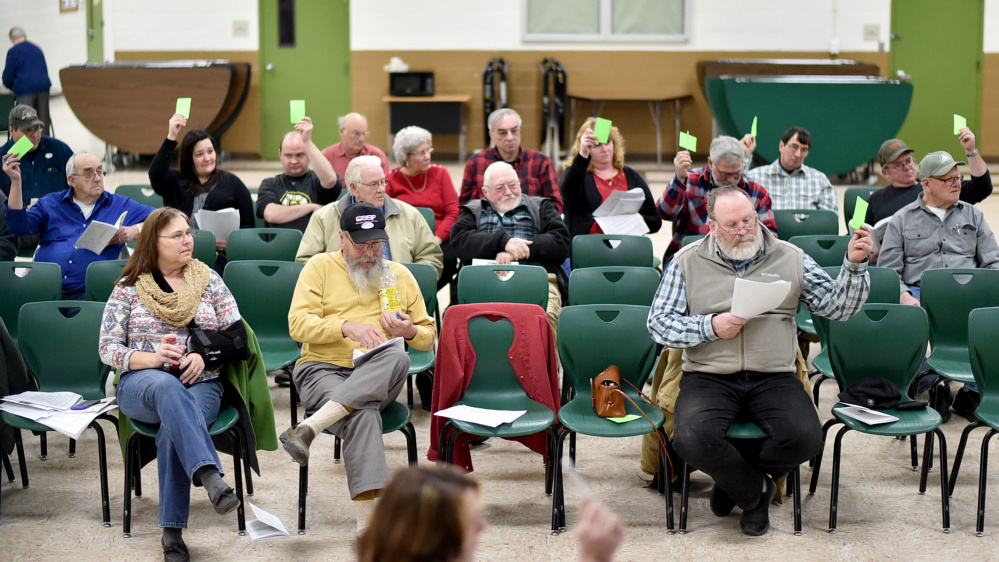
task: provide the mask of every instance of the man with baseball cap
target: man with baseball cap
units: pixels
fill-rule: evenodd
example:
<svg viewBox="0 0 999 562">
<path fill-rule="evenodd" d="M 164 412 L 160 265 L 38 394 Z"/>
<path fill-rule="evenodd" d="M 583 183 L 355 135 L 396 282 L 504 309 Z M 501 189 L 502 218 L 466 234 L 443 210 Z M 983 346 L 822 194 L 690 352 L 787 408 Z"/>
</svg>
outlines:
<svg viewBox="0 0 999 562">
<path fill-rule="evenodd" d="M 67 144 L 57 139 L 42 134 L 44 124 L 33 107 L 21 104 L 14 107 L 9 114 L 9 140 L 0 147 L 0 154 L 6 154 L 14 144 L 26 135 L 33 144 L 28 152 L 20 156 L 23 196 L 27 202 L 31 202 L 49 193 L 57 192 L 69 188 L 64 171 L 73 151 Z M 0 190 L 9 197 L 10 193 L 10 178 L 0 175 Z"/>
<path fill-rule="evenodd" d="M 344 209 L 339 222 L 339 250 L 317 254 L 305 264 L 297 283 L 289 312 L 290 335 L 304 345 L 292 377 L 302 403 L 311 415 L 296 427 L 287 429 L 280 437 L 286 451 L 301 465 L 308 464 L 310 443 L 325 428 L 341 438 L 350 496 L 354 501 L 359 533 L 363 530 L 372 511 L 375 496 L 386 484 L 389 474 L 382 438 L 381 411 L 394 402 L 405 384 L 410 362 L 402 346 L 386 346 L 359 364 L 354 364 L 354 350 L 368 351 L 393 338 L 401 338 L 414 349 L 427 350 L 433 346 L 436 332 L 433 320 L 429 317 L 417 282 L 405 266 L 382 258 L 382 251 L 387 237 L 386 222 L 381 209 L 367 203 L 356 203 Z M 379 280 L 386 267 L 397 279 L 400 310 L 382 311 L 379 296 Z"/>
<path fill-rule="evenodd" d="M 882 144 L 876 158 L 881 168 L 881 174 L 889 181 L 890 185 L 873 193 L 868 200 L 869 206 L 865 222 L 876 227 L 878 222 L 893 215 L 907 205 L 915 201 L 922 188 L 917 177 L 916 162 L 911 149 L 900 139 L 889 139 Z M 975 204 L 987 198 L 992 192 L 992 182 L 985 162 L 976 147 L 976 138 L 970 129 L 966 127 L 960 130 L 958 138 L 966 154 L 971 174 L 971 179 L 962 182 L 959 200 Z"/>
</svg>

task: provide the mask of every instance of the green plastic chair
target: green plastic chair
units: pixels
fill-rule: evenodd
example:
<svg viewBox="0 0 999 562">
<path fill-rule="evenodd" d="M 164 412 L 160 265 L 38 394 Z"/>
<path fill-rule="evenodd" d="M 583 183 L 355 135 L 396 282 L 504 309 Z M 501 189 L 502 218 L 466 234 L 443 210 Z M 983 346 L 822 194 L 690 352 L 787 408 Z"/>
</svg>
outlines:
<svg viewBox="0 0 999 562">
<path fill-rule="evenodd" d="M 875 187 L 852 187 L 847 189 L 844 195 L 844 203 L 843 207 L 844 215 L 844 222 L 849 230 L 849 223 L 853 217 L 856 205 L 857 197 L 860 197 L 866 201 L 869 200 L 870 195 L 881 188 Z"/>
<path fill-rule="evenodd" d="M 194 229 L 192 232 L 194 240 L 194 244 L 193 253 L 195 258 L 209 266 L 210 268 L 214 268 L 217 258 L 216 242 L 214 234 L 208 230 L 200 230 Z"/>
<path fill-rule="evenodd" d="M 426 221 L 432 233 L 435 231 L 435 214 L 433 209 L 428 207 L 415 207 L 420 213 Z"/>
<path fill-rule="evenodd" d="M 660 283 L 660 274 L 657 270 L 646 267 L 613 266 L 609 267 L 593 267 L 573 270 L 569 275 L 568 305 L 593 304 L 626 304 L 650 306 Z"/>
<path fill-rule="evenodd" d="M 0 315 L 14 343 L 17 344 L 19 340 L 19 313 L 23 304 L 30 302 L 60 300 L 62 295 L 62 272 L 59 264 L 46 262 L 10 262 L 0 262 L 0 284 L 2 295 L 0 299 Z M 17 269 L 26 269 L 28 274 L 23 277 L 17 275 Z"/>
<path fill-rule="evenodd" d="M 652 428 L 644 417 L 620 424 L 595 416 L 589 381 L 611 365 L 617 365 L 623 378 L 641 389 L 649 376 L 657 357 L 655 343 L 649 334 L 646 324 L 649 312 L 649 306 L 596 304 L 569 306 L 562 309 L 558 324 L 557 344 L 563 371 L 563 383 L 571 386 L 574 396 L 559 409 L 558 418 L 561 426 L 556 439 L 553 505 L 553 531 L 565 528 L 565 508 L 562 472 L 562 460 L 566 436 L 577 433 L 598 437 L 621 438 L 648 434 Z M 652 421 L 664 442 L 668 442 L 662 428 L 665 418 L 662 410 L 641 398 L 628 384 L 622 384 L 622 389 Z M 664 493 L 667 512 L 667 532 L 672 533 L 674 526 L 672 494 L 672 468 L 666 458 L 666 450 L 660 450 L 660 466 L 666 467 L 666 477 L 660 479 L 660 491 Z M 625 400 L 627 414 L 639 414 L 634 405 Z"/>
<path fill-rule="evenodd" d="M 125 196 L 139 203 L 155 208 L 160 208 L 164 205 L 162 196 L 154 192 L 150 184 L 127 184 L 118 186 L 114 191 L 115 194 Z"/>
<path fill-rule="evenodd" d="M 419 286 L 426 306 L 427 314 L 436 319 L 436 326 L 440 326 L 438 301 L 437 300 L 437 285 L 436 270 L 430 264 L 402 263 L 411 271 Z M 412 377 L 435 366 L 436 355 L 434 350 L 418 350 L 407 346 L 407 352 L 410 358 L 409 376 L 407 378 L 407 404 L 413 407 L 414 401 Z"/>
<path fill-rule="evenodd" d="M 129 260 L 121 259 L 119 260 L 105 260 L 93 262 L 87 267 L 85 282 L 85 300 L 107 302 L 115 285 L 122 277 L 122 271 Z"/>
<path fill-rule="evenodd" d="M 792 244 L 799 247 L 822 267 L 834 266 L 838 267 L 842 265 L 848 249 L 851 236 L 825 235 L 800 235 L 787 240 Z"/>
<path fill-rule="evenodd" d="M 911 402 L 910 398 L 904 393 L 914 378 L 924 358 L 927 347 L 929 328 L 926 312 L 920 307 L 897 304 L 866 304 L 860 312 L 846 322 L 829 322 L 829 345 L 832 367 L 840 388 L 845 388 L 864 379 L 883 378 L 890 381 L 903 392 L 901 402 Z M 933 452 L 933 435 L 939 439 L 941 502 L 943 531 L 948 534 L 950 526 L 946 447 L 945 435 L 940 429 L 942 420 L 938 412 L 932 408 L 904 411 L 895 409 L 883 411 L 897 417 L 898 421 L 877 425 L 868 425 L 836 411 L 848 404 L 836 403 L 832 412 L 834 417 L 823 425 L 823 446 L 829 429 L 836 425 L 842 425 L 835 438 L 830 503 L 829 532 L 836 532 L 842 441 L 844 435 L 852 430 L 871 435 L 898 437 L 926 435 L 919 489 L 920 495 L 925 492 L 929 465 Z M 821 466 L 824 445 L 815 459 L 809 493 L 814 494 Z"/>
<path fill-rule="evenodd" d="M 226 254 L 229 263 L 244 260 L 276 260 L 294 262 L 297 251 L 302 238 L 302 232 L 296 229 L 280 228 L 266 228 L 241 229 L 231 232 L 227 241 Z"/>
<path fill-rule="evenodd" d="M 548 298 L 548 273 L 543 267 L 535 265 L 473 265 L 463 267 L 459 270 L 457 290 L 459 304 L 498 302 L 536 304 L 547 310 Z"/>
<path fill-rule="evenodd" d="M 225 269 L 223 279 L 236 301 L 241 315 L 254 329 L 262 352 L 266 371 L 270 372 L 284 368 L 294 363 L 300 356 L 299 345 L 289 336 L 288 313 L 297 281 L 304 264 L 293 262 L 269 260 L 229 261 Z"/>
<path fill-rule="evenodd" d="M 104 308 L 104 303 L 82 301 L 47 301 L 26 303 L 21 307 L 19 322 L 21 337 L 18 344 L 26 365 L 36 378 L 40 392 L 68 391 L 78 393 L 86 400 L 104 398 L 103 386 L 110 368 L 101 361 L 98 352 L 98 343 Z M 14 428 L 15 441 L 23 489 L 29 487 L 21 430 L 45 433 L 55 430 L 46 425 L 4 411 L 0 413 L 2 422 Z M 103 525 L 110 528 L 110 517 L 105 434 L 98 421 L 102 419 L 114 423 L 117 429 L 117 418 L 103 414 L 88 425 L 97 433 Z M 75 456 L 75 439 L 71 444 L 70 456 Z M 51 496 L 38 501 L 52 501 Z M 53 352 L 54 344 L 59 348 Z"/>
<path fill-rule="evenodd" d="M 949 494 L 953 495 L 965 448 L 971 431 L 980 427 L 989 427 L 988 431 L 983 438 L 981 448 L 976 532 L 979 537 L 984 535 L 985 506 L 987 486 L 988 466 L 987 462 L 989 441 L 999 430 L 999 348 L 996 344 L 999 340 L 999 307 L 978 308 L 969 313 L 969 348 L 970 360 L 975 381 L 978 386 L 981 400 L 975 414 L 978 419 L 968 424 L 962 432 L 960 443 L 954 460 L 949 483 Z"/>
<path fill-rule="evenodd" d="M 684 237 L 682 241 L 681 247 L 684 247 L 690 244 L 699 240 L 703 239 L 706 235 L 702 234 L 689 234 Z"/>
<path fill-rule="evenodd" d="M 611 266 L 623 266 L 654 267 L 652 240 L 645 236 L 595 234 L 574 236 L 571 245 L 571 261 L 573 269 L 590 267 Z"/>
<path fill-rule="evenodd" d="M 839 231 L 838 216 L 835 212 L 827 210 L 803 209 L 785 209 L 773 211 L 775 217 L 779 239 L 788 241 L 796 236 L 825 234 L 823 235 L 837 235 Z"/>
<path fill-rule="evenodd" d="M 929 318 L 930 330 L 931 355 L 927 358 L 927 364 L 934 372 L 949 379 L 966 384 L 974 383 L 968 351 L 968 317 L 972 309 L 999 306 L 999 270 L 955 268 L 930 270 L 923 273 L 920 284 L 920 301 Z"/>
</svg>

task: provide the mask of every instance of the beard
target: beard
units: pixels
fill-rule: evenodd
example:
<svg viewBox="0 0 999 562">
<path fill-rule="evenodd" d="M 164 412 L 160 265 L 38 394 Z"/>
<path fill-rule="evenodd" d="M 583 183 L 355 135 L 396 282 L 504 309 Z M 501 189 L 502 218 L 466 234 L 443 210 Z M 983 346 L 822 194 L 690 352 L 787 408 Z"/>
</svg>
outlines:
<svg viewBox="0 0 999 562">
<path fill-rule="evenodd" d="M 742 261 L 750 259 L 758 253 L 763 243 L 762 236 L 762 226 L 758 221 L 753 232 L 738 236 L 731 242 L 720 236 L 716 238 L 723 255 L 732 260 L 738 261 Z"/>
<path fill-rule="evenodd" d="M 344 259 L 346 263 L 348 276 L 351 282 L 355 287 L 360 295 L 362 295 L 378 291 L 383 262 L 382 256 L 365 256 L 355 259 L 351 259 L 344 255 Z"/>
<path fill-rule="evenodd" d="M 504 214 L 512 210 L 520 204 L 522 199 L 521 195 L 511 195 L 502 198 L 494 205 L 494 209 L 500 214 Z"/>
</svg>

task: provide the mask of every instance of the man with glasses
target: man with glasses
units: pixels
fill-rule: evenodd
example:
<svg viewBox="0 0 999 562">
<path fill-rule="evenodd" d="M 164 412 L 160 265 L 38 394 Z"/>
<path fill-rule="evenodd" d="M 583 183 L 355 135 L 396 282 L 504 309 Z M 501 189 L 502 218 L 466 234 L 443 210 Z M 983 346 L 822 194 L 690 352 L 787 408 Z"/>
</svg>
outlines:
<svg viewBox="0 0 999 562">
<path fill-rule="evenodd" d="M 567 291 L 567 276 L 561 265 L 569 255 L 570 237 L 567 228 L 560 216 L 553 199 L 523 195 L 521 180 L 513 166 L 505 162 L 494 162 L 484 170 L 482 191 L 484 197 L 470 201 L 461 207 L 460 215 L 451 232 L 451 241 L 459 260 L 465 265 L 470 265 L 474 259 L 494 260 L 498 264 L 518 263 L 528 265 L 540 265 L 548 271 L 549 291 L 547 315 L 554 330 Z"/>
<path fill-rule="evenodd" d="M 692 163 L 690 151 L 684 150 L 678 152 L 674 160 L 676 174 L 659 200 L 657 206 L 660 217 L 674 223 L 673 237 L 664 256 L 664 262 L 669 260 L 680 248 L 686 235 L 706 235 L 709 231 L 707 207 L 707 196 L 715 187 L 734 186 L 744 190 L 754 204 L 759 222 L 776 235 L 776 222 L 771 209 L 772 203 L 767 190 L 761 185 L 744 177 L 743 172 L 744 153 L 742 144 L 733 137 L 721 136 L 712 140 L 709 153 L 708 165 L 703 168 L 691 170 Z"/>
<path fill-rule="evenodd" d="M 778 146 L 780 157 L 771 164 L 755 168 L 750 171 L 749 167 L 756 144 L 755 138 L 748 134 L 741 141 L 746 154 L 744 161 L 744 173 L 747 178 L 765 186 L 771 198 L 774 209 L 813 209 L 828 210 L 838 213 L 838 203 L 835 190 L 827 176 L 821 172 L 804 164 L 810 150 L 811 140 L 809 131 L 802 127 L 792 126 L 783 134 Z"/>
<path fill-rule="evenodd" d="M 39 234 L 39 248 L 35 255 L 35 261 L 53 262 L 61 265 L 63 277 L 63 299 L 83 298 L 87 266 L 94 261 L 119 259 L 126 245 L 137 238 L 143 221 L 154 209 L 136 202 L 127 197 L 106 192 L 104 188 L 104 173 L 99 159 L 90 153 L 79 153 L 70 157 L 65 173 L 71 188 L 43 196 L 30 209 L 26 209 L 22 191 L 19 159 L 9 154 L 3 155 L 3 170 L 11 182 L 10 197 L 3 206 L 8 229 L 16 235 Z M 93 221 L 115 225 L 123 212 L 127 212 L 122 225 L 100 253 L 74 246 Z"/>
<path fill-rule="evenodd" d="M 308 465 L 310 444 L 325 428 L 343 439 L 343 454 L 350 496 L 354 503 L 358 533 L 363 531 L 372 512 L 376 495 L 385 487 L 389 474 L 382 437 L 381 411 L 397 400 L 407 378 L 410 361 L 402 346 L 387 346 L 357 365 L 351 354 L 358 350 L 368 351 L 393 338 L 401 338 L 414 349 L 429 350 L 433 345 L 436 333 L 416 280 L 405 266 L 382 258 L 384 239 L 392 237 L 381 209 L 363 202 L 346 207 L 339 218 L 336 233 L 339 251 L 318 254 L 305 265 L 298 279 L 288 316 L 291 336 L 304 345 L 292 376 L 302 403 L 311 415 L 303 422 L 281 434 L 284 449 L 301 465 Z M 400 308 L 383 312 L 379 296 L 379 280 L 386 267 L 396 276 Z"/>
<path fill-rule="evenodd" d="M 871 241 L 868 228 L 857 230 L 850 241 L 841 272 L 835 280 L 799 248 L 778 239 L 759 223 L 757 204 L 742 188 L 732 185 L 713 189 L 707 196 L 708 236 L 681 249 L 665 267 L 663 278 L 649 311 L 648 328 L 655 341 L 669 348 L 682 349 L 682 375 L 675 401 L 673 442 L 677 452 L 686 462 L 709 475 L 716 482 L 709 501 L 712 513 L 723 518 L 737 506 L 742 510 L 740 523 L 743 534 L 759 537 L 769 530 L 768 506 L 776 494 L 775 480 L 819 452 L 823 435 L 812 399 L 796 372 L 796 339 L 794 319 L 801 301 L 814 313 L 835 320 L 846 320 L 859 311 L 869 294 L 870 282 L 867 270 Z M 739 278 L 765 284 L 780 281 L 790 284 L 789 292 L 775 308 L 747 319 L 733 315 L 733 286 Z M 738 449 L 724 437 L 734 421 L 750 420 L 767 429 L 767 436 L 753 452 Z"/>
<path fill-rule="evenodd" d="M 312 214 L 297 253 L 296 260 L 304 263 L 317 254 L 336 252 L 341 249 L 339 231 L 340 218 L 349 206 L 357 202 L 367 203 L 379 209 L 385 221 L 388 240 L 382 248 L 382 257 L 398 262 L 425 263 L 433 266 L 439 276 L 443 268 L 442 253 L 427 222 L 416 208 L 402 201 L 389 197 L 385 193 L 387 182 L 381 163 L 376 156 L 366 155 L 355 158 L 347 167 L 343 178 L 350 192 L 337 202 L 329 204 Z"/>
<path fill-rule="evenodd" d="M 550 159 L 542 152 L 521 146 L 521 134 L 522 120 L 518 113 L 510 108 L 502 108 L 491 113 L 486 121 L 493 147 L 477 152 L 470 157 L 466 164 L 459 197 L 459 204 L 463 205 L 473 200 L 480 199 L 483 195 L 480 187 L 484 185 L 484 172 L 492 163 L 501 161 L 509 164 L 515 169 L 526 195 L 551 198 L 561 214 L 562 200 L 558 185 L 558 178 Z"/>
<path fill-rule="evenodd" d="M 322 154 L 332 165 L 338 177 L 344 178 L 348 164 L 356 157 L 364 155 L 376 156 L 379 160 L 384 173 L 388 174 L 390 168 L 388 159 L 384 152 L 378 148 L 365 142 L 370 133 L 366 118 L 358 113 L 350 113 L 338 119 L 341 141 L 322 150 Z"/>
</svg>

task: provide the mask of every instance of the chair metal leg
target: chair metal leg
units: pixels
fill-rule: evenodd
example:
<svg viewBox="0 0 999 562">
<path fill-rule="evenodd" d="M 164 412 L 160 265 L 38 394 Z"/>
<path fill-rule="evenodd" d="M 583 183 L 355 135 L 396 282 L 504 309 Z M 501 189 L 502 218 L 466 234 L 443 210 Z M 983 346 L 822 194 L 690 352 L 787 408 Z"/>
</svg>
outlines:
<svg viewBox="0 0 999 562">
<path fill-rule="evenodd" d="M 919 487 L 919 494 L 921 495 L 925 494 L 928 474 L 930 467 L 931 467 L 930 460 L 933 454 L 933 432 L 929 432 L 925 434 L 925 439 L 923 459 L 923 468 L 920 474 Z"/>
<path fill-rule="evenodd" d="M 667 522 L 667 534 L 671 535 L 674 534 L 674 510 L 672 486 L 673 471 L 667 457 L 669 453 L 660 443 L 659 452 L 660 473 L 664 476 L 660 480 L 661 491 L 665 497 Z M 663 430 L 660 426 L 657 430 L 664 443 L 669 443 Z"/>
<path fill-rule="evenodd" d="M 679 534 L 686 534 L 687 530 L 688 507 L 690 474 L 693 469 L 691 465 L 684 463 L 682 475 L 681 490 L 681 501 L 679 521 Z"/>
<path fill-rule="evenodd" d="M 236 493 L 239 501 L 237 508 L 238 534 L 243 537 L 246 533 L 245 516 L 245 508 L 243 490 L 243 482 L 241 464 L 244 453 L 244 440 L 241 431 L 238 426 L 233 426 L 228 432 L 229 436 L 233 443 L 234 451 L 233 458 Z"/>
<path fill-rule="evenodd" d="M 298 517 L 298 535 L 305 535 L 306 519 L 306 501 L 308 486 L 308 465 L 301 465 L 299 471 L 299 494 Z"/>
<path fill-rule="evenodd" d="M 557 534 L 564 530 L 566 526 L 565 514 L 564 485 L 562 461 L 566 437 L 574 433 L 562 427 L 556 437 L 555 457 L 554 461 L 552 517 L 552 535 Z"/>
<path fill-rule="evenodd" d="M 446 463 L 453 465 L 454 463 L 454 456 L 456 445 L 456 441 L 462 432 L 452 426 L 451 430 L 452 430 L 448 437 L 446 452 L 447 456 Z"/>
<path fill-rule="evenodd" d="M 289 400 L 291 423 L 291 427 L 296 427 L 298 424 L 298 393 L 293 380 L 289 388 L 290 394 Z"/>
<path fill-rule="evenodd" d="M 956 484 L 957 477 L 960 469 L 967 442 L 970 436 L 971 431 L 977 428 L 985 425 L 982 421 L 977 420 L 968 424 L 962 432 L 961 438 L 959 444 L 952 466 L 950 473 L 949 490 L 949 495 L 953 495 Z"/>
<path fill-rule="evenodd" d="M 817 454 L 814 458 L 812 464 L 812 474 L 810 480 L 809 490 L 808 495 L 814 495 L 817 485 L 826 440 L 829 429 L 840 422 L 836 418 L 832 418 L 825 423 L 822 428 L 822 446 Z"/>
<path fill-rule="evenodd" d="M 415 429 L 411 422 L 399 430 L 399 431 L 403 433 L 406 439 L 407 445 L 407 450 L 408 462 L 410 466 L 416 466 L 418 463 L 418 454 Z"/>
<path fill-rule="evenodd" d="M 821 384 L 827 379 L 823 374 L 819 373 L 812 385 L 812 389 L 813 401 L 816 406 L 820 405 L 819 404 L 819 393 Z"/>
<path fill-rule="evenodd" d="M 18 457 L 19 470 L 20 472 L 22 482 L 22 486 L 25 490 L 29 488 L 29 482 L 24 453 L 23 442 L 20 429 L 15 429 L 15 446 Z"/>
<path fill-rule="evenodd" d="M 914 472 L 918 470 L 919 466 L 918 463 L 918 452 L 917 435 L 910 435 L 910 450 L 912 471 Z"/>
<path fill-rule="evenodd" d="M 0 451 L 2 454 L 2 460 L 4 471 L 7 477 L 9 483 L 13 483 L 15 481 L 15 477 L 12 465 L 10 461 L 9 457 L 5 451 Z"/>
<path fill-rule="evenodd" d="M 40 443 L 40 457 L 42 461 L 47 461 L 47 433 L 43 432 L 39 435 Z"/>
<path fill-rule="evenodd" d="M 130 538 L 132 489 L 133 481 L 137 484 L 138 480 L 137 476 L 140 469 L 138 461 L 138 444 L 140 435 L 134 432 L 129 436 L 126 446 L 124 474 L 123 517 L 123 538 Z"/>
<path fill-rule="evenodd" d="M 69 458 L 75 458 L 76 454 L 76 450 L 77 444 L 75 439 L 70 439 L 69 444 L 69 455 L 68 453 Z"/>
<path fill-rule="evenodd" d="M 944 433 L 938 428 L 933 431 L 937 436 L 939 441 L 941 482 L 942 516 L 943 532 L 948 535 L 950 531 L 949 491 L 948 487 L 946 441 Z"/>
<path fill-rule="evenodd" d="M 793 516 L 794 532 L 795 536 L 800 536 L 802 532 L 802 520 L 801 497 L 800 465 L 795 467 L 789 476 L 793 486 Z"/>
<path fill-rule="evenodd" d="M 836 533 L 836 527 L 838 504 L 838 498 L 839 482 L 841 466 L 841 454 L 842 438 L 851 428 L 844 426 L 837 433 L 834 443 L 834 453 L 832 473 L 830 504 L 829 533 Z"/>
<path fill-rule="evenodd" d="M 552 427 L 545 429 L 546 439 L 546 451 L 545 472 L 545 493 L 547 497 L 553 496 L 554 476 L 554 457 L 556 445 L 557 431 Z"/>
<path fill-rule="evenodd" d="M 413 375 L 409 374 L 406 379 L 407 395 L 407 405 L 410 407 L 414 407 L 413 381 Z"/>
<path fill-rule="evenodd" d="M 575 470 L 576 462 L 576 433 L 572 432 L 569 438 L 570 443 L 569 446 L 569 453 L 571 464 L 570 470 Z"/>
<path fill-rule="evenodd" d="M 341 460 L 341 440 L 339 436 L 334 436 L 335 440 L 334 443 L 334 464 L 340 464 Z"/>
<path fill-rule="evenodd" d="M 96 431 L 98 439 L 99 469 L 102 500 L 102 517 L 104 527 L 111 527 L 108 482 L 108 477 L 106 447 L 106 442 L 103 430 L 96 420 L 88 425 Z"/>
<path fill-rule="evenodd" d="M 977 516 L 976 521 L 976 535 L 981 538 L 984 534 L 985 506 L 986 502 L 987 480 L 988 466 L 987 468 L 988 456 L 988 450 L 989 440 L 998 432 L 994 429 L 990 429 L 982 440 L 980 467 Z"/>
</svg>

